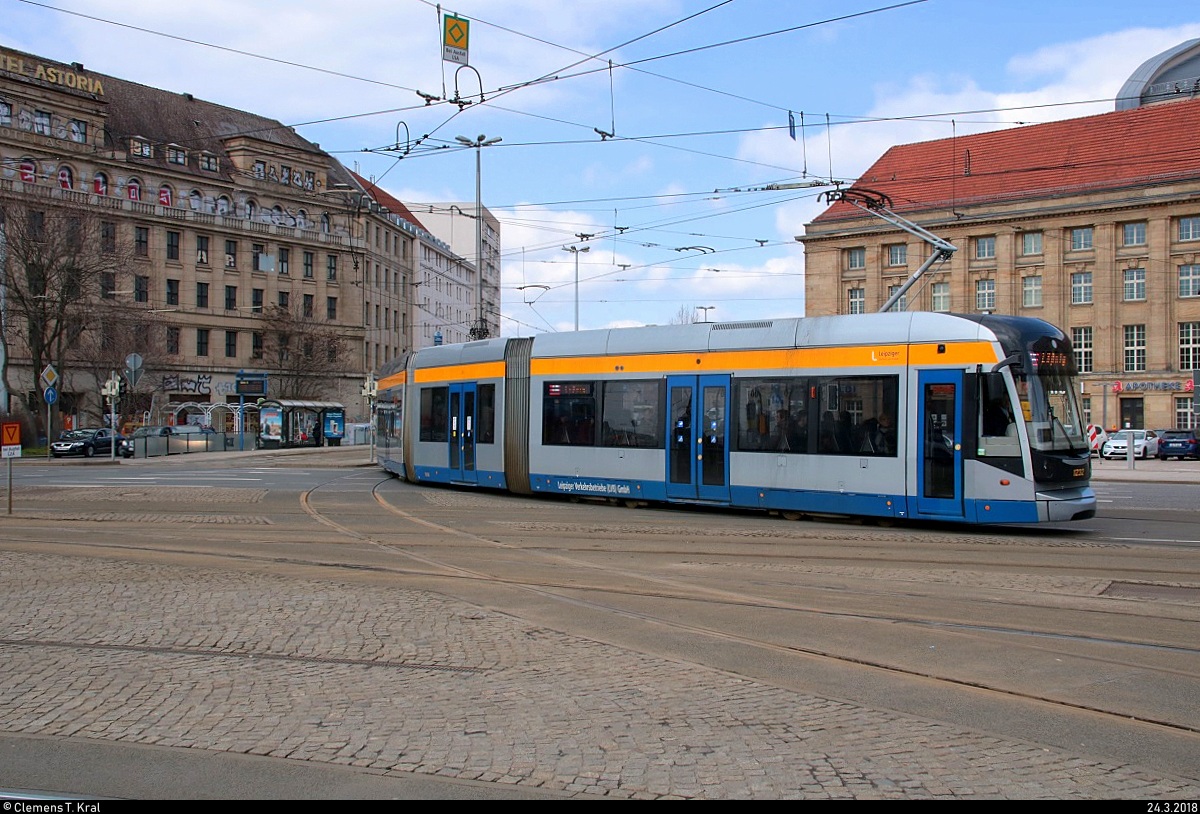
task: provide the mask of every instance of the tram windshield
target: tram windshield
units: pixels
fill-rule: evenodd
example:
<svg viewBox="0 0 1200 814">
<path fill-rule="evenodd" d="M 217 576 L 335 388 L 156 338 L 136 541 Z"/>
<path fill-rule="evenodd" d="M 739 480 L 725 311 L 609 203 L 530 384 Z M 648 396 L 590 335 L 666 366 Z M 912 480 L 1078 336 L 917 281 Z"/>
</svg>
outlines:
<svg viewBox="0 0 1200 814">
<path fill-rule="evenodd" d="M 1085 453 L 1089 450 L 1085 437 L 1086 427 L 1077 397 L 1074 377 L 1061 370 L 1031 374 L 1014 371 L 1014 378 L 1032 449 L 1044 452 L 1073 453 Z"/>
</svg>

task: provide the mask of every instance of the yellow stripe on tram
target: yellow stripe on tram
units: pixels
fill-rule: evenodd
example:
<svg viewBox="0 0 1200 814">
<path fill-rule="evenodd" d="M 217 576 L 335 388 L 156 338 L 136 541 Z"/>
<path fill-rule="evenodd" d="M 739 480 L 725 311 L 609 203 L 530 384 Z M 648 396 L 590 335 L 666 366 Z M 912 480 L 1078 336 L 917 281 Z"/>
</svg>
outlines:
<svg viewBox="0 0 1200 814">
<path fill-rule="evenodd" d="M 420 368 L 414 371 L 413 383 L 450 382 L 467 381 L 503 378 L 506 370 L 504 361 L 494 361 L 460 365 L 424 368 Z"/>
</svg>

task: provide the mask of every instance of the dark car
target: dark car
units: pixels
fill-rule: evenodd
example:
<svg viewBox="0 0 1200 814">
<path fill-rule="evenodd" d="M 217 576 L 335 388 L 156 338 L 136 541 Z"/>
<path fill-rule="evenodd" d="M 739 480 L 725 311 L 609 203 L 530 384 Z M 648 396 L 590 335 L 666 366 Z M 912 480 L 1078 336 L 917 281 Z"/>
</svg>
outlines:
<svg viewBox="0 0 1200 814">
<path fill-rule="evenodd" d="M 1164 430 L 1160 435 L 1158 454 L 1160 460 L 1177 457 L 1181 460 L 1188 457 L 1200 459 L 1200 441 L 1195 430 L 1184 429 Z"/>
<path fill-rule="evenodd" d="M 114 443 L 119 444 L 122 439 L 120 435 L 107 428 L 92 428 L 66 431 L 61 435 L 59 440 L 51 444 L 51 456 L 60 457 L 78 455 L 86 457 L 92 457 L 97 454 L 111 455 Z"/>
</svg>

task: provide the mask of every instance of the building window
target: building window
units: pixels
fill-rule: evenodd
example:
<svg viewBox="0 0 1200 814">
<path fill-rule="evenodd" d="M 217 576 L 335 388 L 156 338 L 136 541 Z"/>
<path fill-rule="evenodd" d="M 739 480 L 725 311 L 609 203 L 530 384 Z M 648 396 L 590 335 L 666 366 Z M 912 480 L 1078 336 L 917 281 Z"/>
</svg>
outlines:
<svg viewBox="0 0 1200 814">
<path fill-rule="evenodd" d="M 1076 327 L 1071 329 L 1072 342 L 1076 365 L 1079 373 L 1091 373 L 1093 369 L 1093 327 Z"/>
<path fill-rule="evenodd" d="M 69 137 L 71 141 L 82 144 L 87 144 L 87 122 L 80 120 L 74 119 L 69 122 Z"/>
<path fill-rule="evenodd" d="M 225 285 L 225 310 L 229 311 L 233 311 L 237 310 L 237 286 L 229 285 Z"/>
<path fill-rule="evenodd" d="M 303 276 L 307 279 L 312 279 L 314 276 L 314 253 L 306 251 L 303 254 Z"/>
<path fill-rule="evenodd" d="M 893 244 L 888 246 L 888 266 L 903 266 L 907 265 L 907 244 Z"/>
<path fill-rule="evenodd" d="M 1200 322 L 1184 322 L 1179 324 L 1179 371 L 1188 372 L 1200 369 Z"/>
<path fill-rule="evenodd" d="M 1043 251 L 1043 235 L 1041 231 L 1035 232 L 1026 232 L 1022 233 L 1021 248 L 1021 254 L 1026 256 L 1033 255 L 1040 255 Z"/>
<path fill-rule="evenodd" d="M 1179 297 L 1195 297 L 1200 296 L 1200 265 L 1190 264 L 1186 265 L 1181 265 L 1179 269 Z"/>
<path fill-rule="evenodd" d="M 995 279 L 980 279 L 976 281 L 975 292 L 975 306 L 977 310 L 983 310 L 990 311 L 995 309 L 996 298 L 995 293 Z"/>
<path fill-rule="evenodd" d="M 168 185 L 163 184 L 159 190 L 159 201 L 160 205 L 167 207 L 173 206 L 173 189 Z"/>
<path fill-rule="evenodd" d="M 178 279 L 166 279 L 166 305 L 171 306 L 179 306 L 180 281 Z"/>
<path fill-rule="evenodd" d="M 303 316 L 307 318 L 312 318 L 314 315 L 314 303 L 315 299 L 313 294 L 303 294 Z"/>
<path fill-rule="evenodd" d="M 1200 240 L 1200 216 L 1181 217 L 1178 222 L 1178 239 L 1181 241 Z"/>
<path fill-rule="evenodd" d="M 209 283 L 205 282 L 198 282 L 196 285 L 196 304 L 197 308 L 209 308 Z"/>
<path fill-rule="evenodd" d="M 1175 405 L 1175 413 L 1176 417 L 1174 427 L 1185 429 L 1196 429 L 1196 417 L 1193 410 L 1193 399 L 1190 397 L 1177 397 L 1174 399 Z"/>
<path fill-rule="evenodd" d="M 327 280 L 332 281 L 336 281 L 337 277 L 337 255 L 327 255 Z"/>
<path fill-rule="evenodd" d="M 1022 278 L 1022 306 L 1028 308 L 1042 306 L 1042 278 L 1039 274 Z"/>
<path fill-rule="evenodd" d="M 253 313 L 262 313 L 264 306 L 264 289 L 254 288 L 252 291 L 252 304 L 251 308 Z"/>
<path fill-rule="evenodd" d="M 179 355 L 180 351 L 180 344 L 181 330 L 179 327 L 169 326 L 166 331 L 166 350 L 169 355 Z"/>
<path fill-rule="evenodd" d="M 286 248 L 280 248 L 278 252 L 279 274 L 284 275 L 289 275 L 290 259 L 290 250 Z"/>
<path fill-rule="evenodd" d="M 130 179 L 126 185 L 126 190 L 127 196 L 130 201 L 139 202 L 141 201 L 140 188 L 140 183 L 135 179 Z"/>
<path fill-rule="evenodd" d="M 251 357 L 254 359 L 259 359 L 263 358 L 263 349 L 264 345 L 263 338 L 263 334 L 255 331 L 252 335 L 252 344 Z"/>
<path fill-rule="evenodd" d="M 216 156 L 210 153 L 202 153 L 199 159 L 199 166 L 201 170 L 215 172 L 218 170 L 218 160 Z"/>
<path fill-rule="evenodd" d="M 12 108 L 11 103 L 0 101 L 0 126 L 12 126 Z"/>
<path fill-rule="evenodd" d="M 129 151 L 131 156 L 136 157 L 142 157 L 147 158 L 152 157 L 152 148 L 149 142 L 141 138 L 136 137 L 130 139 L 130 146 Z"/>
<path fill-rule="evenodd" d="M 51 135 L 51 113 L 46 111 L 37 110 L 34 114 L 34 133 L 38 135 L 43 135 L 47 136 Z"/>
<path fill-rule="evenodd" d="M 101 223 L 101 250 L 105 253 L 114 253 L 116 249 L 116 240 L 117 228 L 115 223 L 105 221 Z"/>
<path fill-rule="evenodd" d="M 97 172 L 94 176 L 93 181 L 93 193 L 99 196 L 107 196 L 109 188 L 107 175 L 101 172 Z"/>
<path fill-rule="evenodd" d="M 201 328 L 196 330 L 196 355 L 199 357 L 207 357 L 209 354 L 209 349 L 210 329 Z"/>
<path fill-rule="evenodd" d="M 166 231 L 166 258 L 169 260 L 178 261 L 180 258 L 180 232 L 174 231 Z"/>
<path fill-rule="evenodd" d="M 169 145 L 166 150 L 168 163 L 179 165 L 186 165 L 187 161 L 187 155 L 185 150 L 177 146 Z"/>
<path fill-rule="evenodd" d="M 198 235 L 196 238 L 196 263 L 199 265 L 208 265 L 209 261 L 209 240 L 208 236 Z"/>
<path fill-rule="evenodd" d="M 1140 268 L 1134 269 L 1125 269 L 1123 273 L 1123 299 L 1126 301 L 1142 301 L 1146 299 L 1146 277 L 1145 270 Z"/>
<path fill-rule="evenodd" d="M 889 310 L 891 312 L 903 312 L 907 310 L 907 293 L 898 299 Z M 901 289 L 902 285 L 893 285 L 888 287 L 888 295 L 889 301 Z"/>
<path fill-rule="evenodd" d="M 149 229 L 146 227 L 135 227 L 135 253 L 137 256 L 146 257 L 148 256 Z"/>
<path fill-rule="evenodd" d="M 1091 250 L 1093 247 L 1093 227 L 1080 227 L 1071 229 L 1071 247 L 1072 251 L 1078 251 Z"/>
<path fill-rule="evenodd" d="M 252 271 L 262 271 L 262 257 L 265 250 L 265 245 L 256 243 L 252 245 Z"/>
<path fill-rule="evenodd" d="M 848 314 L 861 314 L 865 313 L 865 289 L 861 288 L 851 288 L 848 293 Z"/>
<path fill-rule="evenodd" d="M 278 304 L 279 308 L 286 310 L 290 307 L 290 293 L 286 291 L 280 291 L 278 294 Z"/>
<path fill-rule="evenodd" d="M 238 331 L 225 331 L 225 356 L 228 358 L 236 358 L 237 354 L 238 335 Z"/>
<path fill-rule="evenodd" d="M 116 275 L 112 272 L 101 272 L 100 277 L 100 298 L 108 300 L 115 299 L 116 281 Z"/>
<path fill-rule="evenodd" d="M 134 301 L 140 303 L 145 303 L 149 302 L 149 276 L 136 275 L 134 279 Z"/>
<path fill-rule="evenodd" d="M 1071 300 L 1072 304 L 1089 304 L 1093 302 L 1093 285 L 1092 272 L 1076 272 L 1071 274 Z"/>
<path fill-rule="evenodd" d="M 981 260 L 990 259 L 994 259 L 996 255 L 995 248 L 995 236 L 975 237 L 975 258 Z"/>
<path fill-rule="evenodd" d="M 337 307 L 338 301 L 336 297 L 327 297 L 327 319 L 333 321 L 337 319 Z"/>
<path fill-rule="evenodd" d="M 263 161 L 255 161 L 253 167 L 253 177 L 258 180 L 264 180 L 266 177 L 266 163 Z"/>
<path fill-rule="evenodd" d="M 1146 244 L 1146 232 L 1147 224 L 1144 222 L 1135 222 L 1122 224 L 1122 245 L 1127 246 L 1140 246 Z"/>
<path fill-rule="evenodd" d="M 932 285 L 931 290 L 931 302 L 932 310 L 936 312 L 949 312 L 951 303 L 950 283 L 946 282 L 937 282 Z"/>
<path fill-rule="evenodd" d="M 848 249 L 846 253 L 847 259 L 847 268 L 850 270 L 859 270 L 864 269 L 866 265 L 865 261 L 866 251 L 864 247 Z"/>
<path fill-rule="evenodd" d="M 1146 368 L 1146 330 L 1144 324 L 1124 325 L 1124 372 L 1144 372 Z"/>
<path fill-rule="evenodd" d="M 234 240 L 225 240 L 225 268 L 231 269 L 236 268 L 237 248 L 237 242 Z"/>
</svg>

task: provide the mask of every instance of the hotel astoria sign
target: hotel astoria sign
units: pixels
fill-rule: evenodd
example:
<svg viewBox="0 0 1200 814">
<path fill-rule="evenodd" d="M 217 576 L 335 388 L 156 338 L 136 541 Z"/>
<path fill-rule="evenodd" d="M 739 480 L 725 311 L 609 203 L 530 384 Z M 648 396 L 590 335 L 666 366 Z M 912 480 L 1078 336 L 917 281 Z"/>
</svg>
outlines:
<svg viewBox="0 0 1200 814">
<path fill-rule="evenodd" d="M 101 96 L 105 94 L 101 79 L 91 77 L 77 70 L 27 60 L 20 56 L 0 51 L 0 68 L 5 71 L 51 84 Z"/>
</svg>

